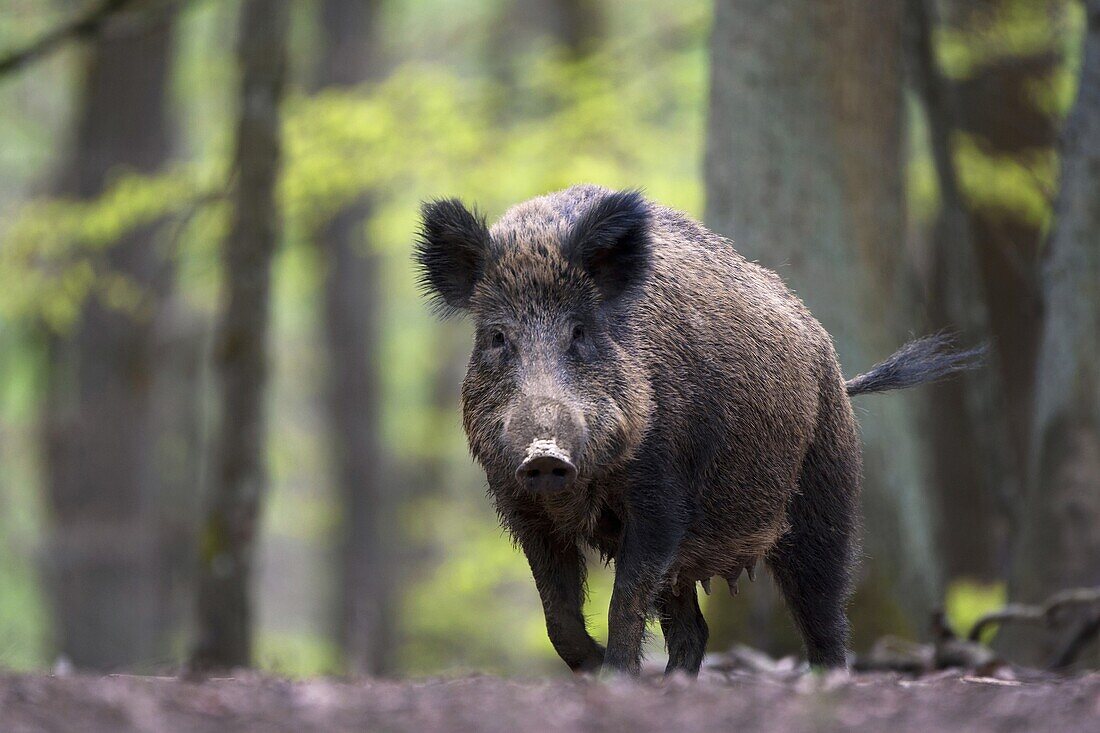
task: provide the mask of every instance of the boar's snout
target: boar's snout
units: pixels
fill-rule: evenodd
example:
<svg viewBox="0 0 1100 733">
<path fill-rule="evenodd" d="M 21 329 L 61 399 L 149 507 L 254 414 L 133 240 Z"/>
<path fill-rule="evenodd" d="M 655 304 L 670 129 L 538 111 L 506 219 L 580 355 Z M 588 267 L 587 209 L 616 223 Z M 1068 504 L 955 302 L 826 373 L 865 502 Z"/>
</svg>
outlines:
<svg viewBox="0 0 1100 733">
<path fill-rule="evenodd" d="M 510 412 L 504 428 L 504 437 L 519 461 L 514 473 L 517 479 L 528 490 L 538 493 L 550 493 L 568 489 L 577 477 L 576 457 L 582 452 L 586 431 L 583 416 L 576 410 L 559 401 L 546 398 L 529 398 L 523 400 Z"/>
<path fill-rule="evenodd" d="M 553 453 L 551 448 L 551 452 L 543 452 L 533 451 L 533 457 L 523 461 L 516 471 L 516 477 L 529 490 L 536 493 L 552 493 L 568 488 L 574 480 L 577 472 L 575 466 L 567 458 Z M 534 449 L 542 441 L 536 441 L 531 445 Z"/>
</svg>

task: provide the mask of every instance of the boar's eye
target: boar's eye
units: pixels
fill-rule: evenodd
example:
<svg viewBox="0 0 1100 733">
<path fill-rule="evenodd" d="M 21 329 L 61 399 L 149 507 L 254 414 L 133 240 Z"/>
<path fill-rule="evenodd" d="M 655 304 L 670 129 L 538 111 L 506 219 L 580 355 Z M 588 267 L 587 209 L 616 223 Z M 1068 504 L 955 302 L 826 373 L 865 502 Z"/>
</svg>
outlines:
<svg viewBox="0 0 1100 733">
<path fill-rule="evenodd" d="M 491 332 L 490 339 L 490 344 L 492 348 L 501 348 L 505 346 L 506 342 L 506 338 L 503 332 L 499 330 L 495 330 Z"/>
<path fill-rule="evenodd" d="M 573 326 L 572 334 L 572 338 L 574 342 L 580 341 L 584 339 L 585 335 L 585 327 L 581 324 L 577 324 Z"/>
</svg>

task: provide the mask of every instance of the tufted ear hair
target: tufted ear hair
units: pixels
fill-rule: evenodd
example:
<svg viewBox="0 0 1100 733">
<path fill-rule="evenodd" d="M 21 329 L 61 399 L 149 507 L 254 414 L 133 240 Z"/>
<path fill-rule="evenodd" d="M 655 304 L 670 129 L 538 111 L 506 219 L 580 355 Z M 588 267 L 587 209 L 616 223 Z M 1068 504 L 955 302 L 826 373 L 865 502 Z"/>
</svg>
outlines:
<svg viewBox="0 0 1100 733">
<path fill-rule="evenodd" d="M 432 298 L 435 309 L 445 317 L 467 308 L 474 288 L 483 273 L 490 246 L 490 235 L 484 218 L 476 210 L 470 211 L 458 199 L 446 199 L 424 203 L 421 208 L 422 223 L 415 249 L 414 257 L 419 269 L 419 282 L 424 292 Z"/>
<path fill-rule="evenodd" d="M 594 280 L 605 300 L 614 301 L 645 275 L 650 263 L 650 214 L 647 202 L 639 191 L 631 190 L 610 193 L 595 201 L 570 229 L 563 243 L 563 254 L 571 263 L 587 272 Z"/>
</svg>

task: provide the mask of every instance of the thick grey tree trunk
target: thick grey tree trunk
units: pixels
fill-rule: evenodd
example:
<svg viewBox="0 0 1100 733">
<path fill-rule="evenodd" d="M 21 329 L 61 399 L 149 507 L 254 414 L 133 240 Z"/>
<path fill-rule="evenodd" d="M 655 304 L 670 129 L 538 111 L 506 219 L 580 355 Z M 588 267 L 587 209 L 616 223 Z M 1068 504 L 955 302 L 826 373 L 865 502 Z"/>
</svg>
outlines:
<svg viewBox="0 0 1100 733">
<path fill-rule="evenodd" d="M 249 666 L 252 656 L 252 563 L 261 505 L 267 482 L 265 463 L 267 357 L 271 264 L 281 230 L 276 191 L 281 159 L 280 108 L 284 85 L 289 14 L 288 0 L 243 0 L 237 53 L 241 76 L 234 162 L 235 179 L 231 229 L 224 246 L 225 299 L 216 357 L 222 409 L 211 488 L 200 538 L 197 638 L 191 664 L 198 669 Z"/>
<path fill-rule="evenodd" d="M 371 212 L 366 197 L 335 214 L 315 236 L 324 263 L 324 330 L 329 358 L 327 387 L 330 433 L 343 522 L 339 542 L 340 581 L 337 637 L 350 673 L 375 674 L 391 672 L 395 648 L 393 615 L 397 556 L 394 552 L 395 497 L 389 489 L 380 431 L 380 377 L 376 355 L 380 337 L 380 258 L 370 247 L 364 231 Z M 354 87 L 377 75 L 379 65 L 375 53 L 378 3 L 373 0 L 324 0 L 321 5 L 322 52 L 316 82 L 317 89 Z"/>
<path fill-rule="evenodd" d="M 1100 585 L 1100 0 L 1088 0 L 1087 28 L 1077 101 L 1063 131 L 1061 188 L 1055 207 L 1055 228 L 1046 253 L 1043 274 L 1045 311 L 1039 355 L 1029 455 L 1030 470 L 1020 513 L 1021 521 L 1013 550 L 1009 589 L 1011 601 L 1036 602 L 1063 588 Z M 1008 629 L 1002 641 L 1012 659 L 1032 663 L 1047 663 L 1065 639 L 1049 633 L 1031 633 Z"/>
<path fill-rule="evenodd" d="M 47 576 L 58 652 L 78 667 L 108 670 L 152 665 L 169 661 L 171 588 L 163 574 L 166 548 L 159 521 L 165 486 L 157 458 L 156 384 L 160 365 L 157 359 L 158 331 L 171 290 L 173 269 L 154 224 L 128 233 L 94 261 L 97 271 L 120 274 L 142 290 L 142 301 L 132 313 L 109 307 L 94 293 L 83 306 L 72 332 L 51 337 L 43 431 L 48 508 L 50 517 Z M 155 173 L 169 156 L 168 83 L 173 44 L 173 15 L 165 13 L 134 26 L 126 17 L 113 18 L 89 47 L 72 150 L 57 189 L 61 194 L 89 200 L 101 194 L 115 172 Z"/>
<path fill-rule="evenodd" d="M 918 324 L 910 320 L 915 299 L 905 264 L 901 157 L 903 148 L 901 65 L 903 8 L 900 0 L 718 0 L 713 34 L 711 102 L 706 160 L 707 224 L 730 237 L 743 254 L 777 270 L 833 335 L 845 372 L 851 374 L 892 353 Z M 911 397 L 892 395 L 859 401 L 855 406 L 864 437 L 865 480 L 864 484 L 865 540 L 864 578 L 853 613 L 856 637 L 876 633 L 877 620 L 906 619 L 912 632 L 922 630 L 939 595 L 939 576 Z"/>
</svg>

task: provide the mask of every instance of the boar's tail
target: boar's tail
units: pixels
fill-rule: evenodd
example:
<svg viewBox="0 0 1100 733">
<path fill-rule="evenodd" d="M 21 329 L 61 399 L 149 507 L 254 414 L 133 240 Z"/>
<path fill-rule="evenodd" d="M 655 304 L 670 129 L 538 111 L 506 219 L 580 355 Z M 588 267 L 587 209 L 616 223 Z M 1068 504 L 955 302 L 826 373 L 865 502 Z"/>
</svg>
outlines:
<svg viewBox="0 0 1100 733">
<path fill-rule="evenodd" d="M 959 372 L 980 367 L 983 363 L 987 348 L 984 344 L 973 349 L 963 351 L 953 350 L 954 340 L 950 334 L 943 333 L 922 337 L 909 342 L 884 361 L 876 365 L 872 369 L 849 380 L 845 384 L 849 396 L 900 389 L 944 379 Z"/>
</svg>

